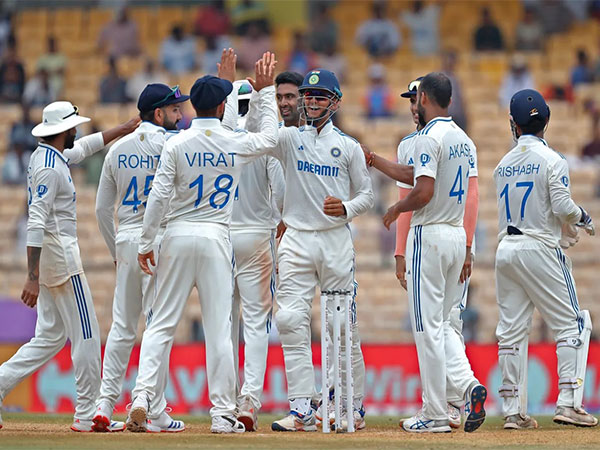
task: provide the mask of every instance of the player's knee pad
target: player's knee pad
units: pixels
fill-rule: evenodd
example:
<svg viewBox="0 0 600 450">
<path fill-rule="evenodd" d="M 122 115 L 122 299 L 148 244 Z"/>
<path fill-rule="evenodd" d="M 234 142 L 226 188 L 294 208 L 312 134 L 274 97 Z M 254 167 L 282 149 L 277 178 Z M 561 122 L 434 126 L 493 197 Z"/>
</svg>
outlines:
<svg viewBox="0 0 600 450">
<path fill-rule="evenodd" d="M 500 343 L 498 347 L 498 355 L 499 365 L 502 375 L 502 384 L 499 389 L 499 395 L 504 398 L 517 397 L 526 397 L 527 376 L 528 336 L 525 336 L 520 342 L 510 344 Z"/>
<path fill-rule="evenodd" d="M 557 351 L 559 382 L 559 389 L 574 389 L 574 406 L 581 407 L 582 405 L 585 376 L 592 326 L 591 318 L 588 310 L 580 311 L 578 322 L 580 330 L 579 335 L 564 338 L 557 341 Z"/>
</svg>

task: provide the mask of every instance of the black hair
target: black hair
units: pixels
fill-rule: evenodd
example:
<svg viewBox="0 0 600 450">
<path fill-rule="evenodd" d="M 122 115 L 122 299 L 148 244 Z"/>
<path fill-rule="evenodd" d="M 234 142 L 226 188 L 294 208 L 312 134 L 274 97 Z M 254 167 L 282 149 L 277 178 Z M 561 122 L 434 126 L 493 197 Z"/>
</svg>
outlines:
<svg viewBox="0 0 600 450">
<path fill-rule="evenodd" d="M 519 125 L 523 135 L 531 134 L 532 135 L 536 135 L 544 129 L 547 123 L 547 119 L 542 117 L 532 117 L 527 125 Z"/>
<path fill-rule="evenodd" d="M 304 78 L 300 73 L 292 71 L 281 72 L 276 78 L 275 81 L 276 86 L 283 84 L 292 84 L 298 87 L 302 85 Z"/>
<path fill-rule="evenodd" d="M 142 121 L 147 121 L 152 122 L 154 119 L 154 113 L 155 109 L 152 109 L 152 110 L 140 112 L 140 117 Z"/>
<path fill-rule="evenodd" d="M 422 79 L 419 86 L 419 90 L 426 93 L 428 98 L 434 101 L 439 106 L 442 108 L 446 108 L 449 106 L 452 94 L 452 86 L 448 77 L 444 74 L 440 72 L 431 72 Z"/>
</svg>

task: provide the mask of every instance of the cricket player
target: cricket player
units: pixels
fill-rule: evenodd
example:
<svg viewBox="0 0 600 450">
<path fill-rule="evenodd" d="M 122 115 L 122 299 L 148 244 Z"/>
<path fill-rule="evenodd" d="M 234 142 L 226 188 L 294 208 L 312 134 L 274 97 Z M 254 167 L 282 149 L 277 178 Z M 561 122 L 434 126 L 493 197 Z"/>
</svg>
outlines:
<svg viewBox="0 0 600 450">
<path fill-rule="evenodd" d="M 431 73 L 422 79 L 417 92 L 417 109 L 421 128 L 414 140 L 414 187 L 406 197 L 391 207 L 382 221 L 388 229 L 401 212 L 413 211 L 407 245 L 407 258 L 412 266 L 406 272 L 412 327 L 418 354 L 423 394 L 423 407 L 416 415 L 402 422 L 403 429 L 409 432 L 450 432 L 447 404 L 447 378 L 453 381 L 456 387 L 461 386 L 470 402 L 470 413 L 465 422 L 465 432 L 475 431 L 485 420 L 484 403 L 488 392 L 474 377 L 466 356 L 458 366 L 447 366 L 446 358 L 457 354 L 459 346 L 452 344 L 455 332 L 451 324 L 450 314 L 460 301 L 463 287 L 461 276 L 468 248 L 463 220 L 471 173 L 476 174 L 475 145 L 447 114 L 452 92 L 450 80 L 442 73 Z"/>
<path fill-rule="evenodd" d="M 513 94 L 510 104 L 510 122 L 516 146 L 504 156 L 494 171 L 499 214 L 499 243 L 496 256 L 496 285 L 499 319 L 497 329 L 499 364 L 502 374 L 502 384 L 499 391 L 502 401 L 502 412 L 505 419 L 504 429 L 537 428 L 537 422 L 527 414 L 527 369 L 528 339 L 534 307 L 538 309 L 556 341 L 558 365 L 559 391 L 554 423 L 590 427 L 598 425 L 598 420 L 583 409 L 584 382 L 592 323 L 588 310 L 580 310 L 570 260 L 560 249 L 561 229 L 564 225 L 581 227 L 590 235 L 594 235 L 594 226 L 589 215 L 571 199 L 568 164 L 563 156 L 549 147 L 543 137 L 550 118 L 550 110 L 543 97 L 536 90 L 526 89 Z"/>
<path fill-rule="evenodd" d="M 284 352 L 290 407 L 290 414 L 272 424 L 273 431 L 316 431 L 316 415 L 311 405 L 315 384 L 310 345 L 310 328 L 311 306 L 317 284 L 323 290 L 354 290 L 354 250 L 348 223 L 354 217 L 367 211 L 374 204 L 371 182 L 364 164 L 360 145 L 331 124 L 331 117 L 339 109 L 342 93 L 334 73 L 319 68 L 307 74 L 299 90 L 301 98 L 300 110 L 308 125 L 297 128 L 292 126 L 279 128 L 279 144 L 269 151 L 282 162 L 286 183 L 283 217 L 287 230 L 282 239 L 278 251 L 279 275 L 276 322 Z M 362 398 L 355 398 L 356 428 L 364 428 Z M 365 364 L 361 354 L 352 353 L 354 367 Z M 360 343 L 355 315 L 352 339 Z M 356 385 L 361 386 L 365 381 L 356 370 Z"/>
<path fill-rule="evenodd" d="M 111 141 L 134 130 L 140 119 L 133 119 L 112 129 L 75 140 L 77 126 L 91 120 L 80 115 L 77 107 L 66 101 L 58 101 L 44 107 L 42 123 L 33 128 L 32 135 L 42 139 L 30 159 L 27 175 L 29 215 L 27 227 L 27 247 L 28 275 L 21 297 L 22 301 L 31 308 L 38 306 L 35 336 L 18 350 L 9 360 L 0 366 L 0 403 L 15 386 L 40 368 L 62 349 L 68 338 L 71 343 L 71 354 L 74 368 L 77 396 L 72 431 L 90 432 L 100 383 L 100 336 L 91 293 L 82 266 L 76 231 L 76 194 L 69 167 L 70 164 L 76 164 L 98 151 Z M 123 422 L 110 422 L 105 431 L 123 431 Z"/>
<path fill-rule="evenodd" d="M 237 419 L 244 424 L 246 431 L 256 431 L 266 368 L 269 336 L 275 287 L 275 240 L 279 238 L 284 231 L 284 227 L 279 227 L 285 189 L 282 167 L 277 159 L 268 155 L 262 155 L 244 167 L 235 195 L 230 230 L 231 240 L 235 257 L 234 298 L 232 320 L 234 359 L 237 365 L 239 334 L 240 305 L 243 322 L 244 344 L 244 381 L 238 393 L 237 404 Z M 251 84 L 246 80 L 233 83 L 238 95 L 239 117 L 235 117 L 238 128 L 244 129 L 252 90 Z"/>
<path fill-rule="evenodd" d="M 96 213 L 100 230 L 115 262 L 117 271 L 116 282 L 113 304 L 113 322 L 107 339 L 104 356 L 102 382 L 96 413 L 93 419 L 95 428 L 104 431 L 110 424 L 114 406 L 120 396 L 123 382 L 131 352 L 136 338 L 137 324 L 142 313 L 150 320 L 151 303 L 154 297 L 152 277 L 142 272 L 137 262 L 137 254 L 146 204 L 164 144 L 169 137 L 176 134 L 177 124 L 182 119 L 181 104 L 190 98 L 186 95 L 182 95 L 178 86 L 172 87 L 157 83 L 147 85 L 139 97 L 137 106 L 143 121 L 135 131 L 114 144 L 105 158 L 96 199 Z M 166 402 L 164 395 L 155 397 L 150 409 L 154 413 L 141 428 L 129 431 L 178 432 L 185 430 L 184 422 L 173 420 L 165 410 Z M 114 216 L 115 204 L 117 204 L 118 228 L 115 232 Z M 166 370 L 160 382 L 166 385 L 169 365 L 165 365 Z M 154 250 L 157 250 L 163 233 L 159 231 Z"/>
<path fill-rule="evenodd" d="M 468 387 L 476 380 L 473 374 L 466 356 L 462 328 L 461 314 L 466 305 L 474 248 L 474 236 L 477 217 L 478 201 L 477 156 L 474 148 L 469 163 L 469 184 L 465 207 L 464 225 L 467 241 L 466 256 L 460 280 L 464 287 L 460 292 L 461 297 L 451 311 L 447 320 L 450 327 L 445 326 L 447 383 L 447 409 L 450 428 L 461 428 L 461 407 L 465 407 L 465 412 L 470 412 L 469 400 L 466 396 Z M 408 84 L 408 90 L 400 95 L 410 100 L 410 109 L 413 120 L 418 129 L 401 140 L 397 150 L 398 165 L 378 156 L 373 152 L 366 151 L 365 156 L 368 164 L 393 178 L 397 176 L 399 165 L 414 167 L 414 146 L 418 133 L 423 127 L 419 122 L 417 103 L 417 91 L 423 77 L 419 77 Z M 404 289 L 407 289 L 405 256 L 407 239 L 413 212 L 407 212 L 400 215 L 396 223 L 396 275 Z M 409 184 L 397 180 L 400 200 L 406 198 L 412 187 L 412 176 Z M 462 376 L 464 371 L 471 374 L 467 377 Z"/>
<path fill-rule="evenodd" d="M 221 125 L 226 99 L 233 89 L 231 81 L 207 75 L 195 81 L 189 94 L 197 116 L 190 127 L 168 141 L 162 153 L 160 166 L 157 170 L 144 219 L 138 259 L 143 270 L 151 274 L 148 262 L 155 267 L 153 246 L 167 202 L 170 198 L 166 232 L 162 241 L 156 273 L 156 295 L 152 308 L 153 316 L 143 335 L 139 371 L 128 421 L 143 425 L 150 413 L 149 406 L 156 393 L 162 365 L 166 363 L 173 341 L 174 333 L 192 288 L 197 287 L 202 308 L 204 333 L 206 337 L 206 365 L 212 420 L 211 433 L 237 433 L 246 431 L 244 425 L 235 418 L 235 373 L 231 331 L 234 261 L 229 229 L 235 191 L 244 165 L 278 143 L 277 114 L 273 86 L 275 59 L 268 51 L 256 65 L 256 81 L 251 82 L 260 95 L 261 133 L 249 133 L 243 130 L 231 131 Z"/>
</svg>

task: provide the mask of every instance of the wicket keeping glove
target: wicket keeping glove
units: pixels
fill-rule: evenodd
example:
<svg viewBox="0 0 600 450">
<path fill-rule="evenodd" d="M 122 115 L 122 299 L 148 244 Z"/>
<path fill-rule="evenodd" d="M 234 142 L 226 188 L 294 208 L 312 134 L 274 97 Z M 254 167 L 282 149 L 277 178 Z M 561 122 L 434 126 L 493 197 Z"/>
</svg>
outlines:
<svg viewBox="0 0 600 450">
<path fill-rule="evenodd" d="M 580 208 L 581 212 L 581 216 L 580 220 L 576 225 L 583 228 L 588 234 L 592 236 L 595 235 L 595 228 L 591 218 L 587 212 L 581 207 Z"/>
<path fill-rule="evenodd" d="M 578 232 L 579 234 L 579 228 L 573 225 L 567 224 L 563 224 L 561 232 L 561 238 L 559 241 L 559 245 L 565 250 L 575 245 L 579 240 Z"/>
</svg>

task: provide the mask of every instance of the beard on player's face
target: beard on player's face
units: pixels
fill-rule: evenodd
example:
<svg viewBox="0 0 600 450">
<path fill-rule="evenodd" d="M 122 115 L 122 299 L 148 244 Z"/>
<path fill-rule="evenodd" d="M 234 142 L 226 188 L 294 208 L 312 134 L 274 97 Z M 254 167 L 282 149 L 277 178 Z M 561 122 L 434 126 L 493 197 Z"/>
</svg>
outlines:
<svg viewBox="0 0 600 450">
<path fill-rule="evenodd" d="M 65 136 L 64 148 L 67 149 L 73 148 L 76 135 L 76 131 L 77 130 L 73 129 L 68 131 L 66 137 Z"/>
<path fill-rule="evenodd" d="M 177 130 L 177 125 L 180 119 L 175 119 L 175 121 L 171 121 L 168 117 L 165 117 L 163 123 L 163 128 L 165 128 L 167 130 Z"/>
<path fill-rule="evenodd" d="M 425 109 L 420 102 L 419 102 L 417 106 L 418 115 L 419 125 L 423 127 L 426 125 L 425 114 Z"/>
</svg>

